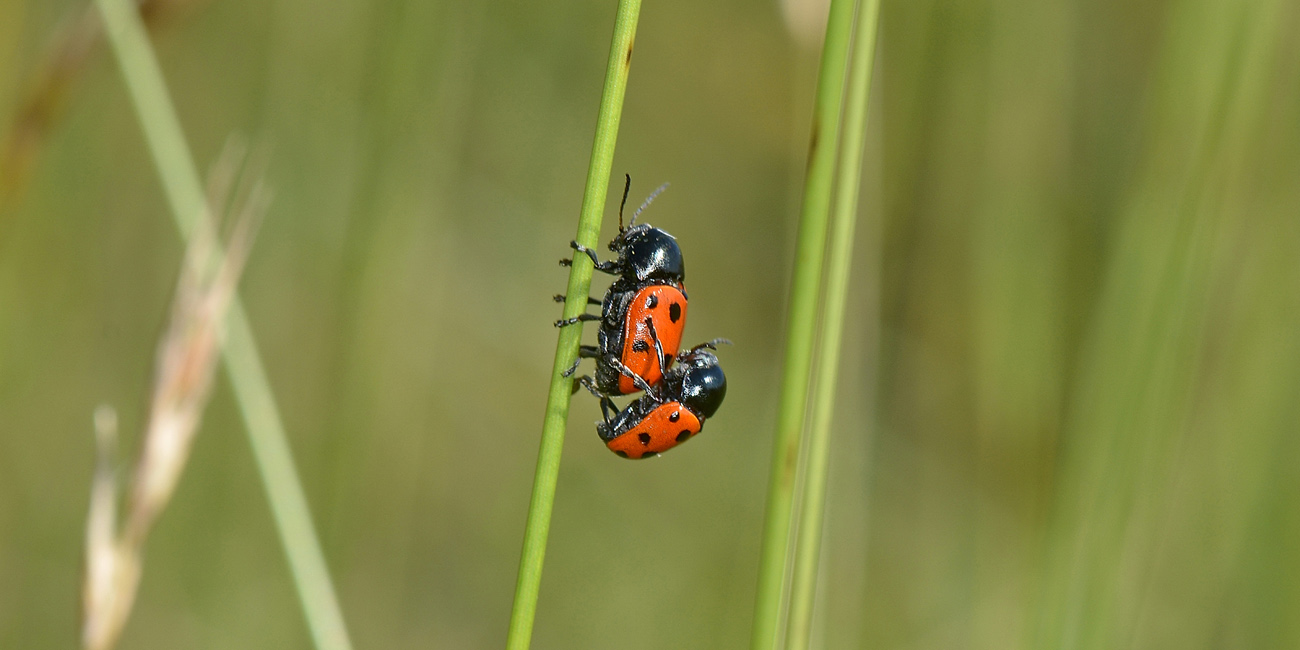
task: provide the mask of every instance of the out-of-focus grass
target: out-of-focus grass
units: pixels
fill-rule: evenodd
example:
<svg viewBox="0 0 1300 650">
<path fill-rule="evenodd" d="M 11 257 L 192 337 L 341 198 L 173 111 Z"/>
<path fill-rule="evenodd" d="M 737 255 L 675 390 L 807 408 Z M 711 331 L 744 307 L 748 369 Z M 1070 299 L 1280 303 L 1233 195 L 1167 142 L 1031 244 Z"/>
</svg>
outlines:
<svg viewBox="0 0 1300 650">
<path fill-rule="evenodd" d="M 803 182 L 792 272 L 785 316 L 786 332 L 769 474 L 757 581 L 751 647 L 755 650 L 772 650 L 781 637 L 784 604 L 790 593 L 786 576 L 791 556 L 790 541 L 798 519 L 794 508 L 803 437 L 816 345 L 824 259 L 843 114 L 845 80 L 854 29 L 855 0 L 832 0 L 829 4 L 817 78 L 807 157 L 807 171 Z"/>
<path fill-rule="evenodd" d="M 1300 646 L 1300 483 L 1296 478 L 1300 243 L 1300 11 L 1286 2 L 1035 3 L 1022 0 L 884 2 L 867 181 L 881 186 L 880 422 L 869 461 L 856 419 L 869 328 L 864 296 L 851 296 L 827 531 L 827 609 L 818 634 L 833 648 L 1009 647 L 1282 648 Z M 243 292 L 358 648 L 502 646 L 554 336 L 555 304 L 585 168 L 613 10 L 609 3 L 215 1 L 172 24 L 155 41 L 198 161 L 211 161 L 232 128 L 272 140 L 276 201 L 249 265 Z M 747 642 L 789 261 L 816 55 L 790 42 L 775 4 L 665 0 L 645 4 L 614 170 L 673 187 L 647 215 L 684 243 L 692 302 L 688 340 L 727 336 L 728 400 L 699 439 L 653 463 L 622 463 L 596 441 L 592 400 L 574 401 L 533 647 L 742 648 Z M 181 253 L 124 93 L 107 59 L 93 63 L 35 167 L 0 250 L 0 648 L 65 648 L 75 633 L 78 559 L 92 462 L 88 415 L 103 400 L 119 405 L 122 431 L 139 430 L 153 351 Z M 149 543 L 149 568 L 121 647 L 301 648 L 308 641 L 231 398 L 219 386 L 174 502 Z M 0 97 L 2 125 L 69 0 L 0 2 Z M 872 286 L 857 267 L 851 287 Z"/>
<path fill-rule="evenodd" d="M 836 158 L 836 187 L 828 231 L 826 269 L 817 345 L 814 355 L 815 374 L 809 391 L 811 404 L 798 518 L 791 525 L 794 542 L 785 643 L 786 650 L 806 650 L 812 643 L 812 626 L 820 569 L 831 451 L 831 424 L 839 391 L 840 361 L 844 351 L 843 338 L 858 214 L 871 82 L 873 74 L 879 11 L 879 0 L 863 0 L 857 7 L 846 75 L 841 137 Z M 864 262 L 874 267 L 879 258 L 873 246 Z M 854 421 L 854 429 L 871 422 Z M 872 431 L 868 427 L 861 434 L 869 439 Z"/>
<path fill-rule="evenodd" d="M 1224 326 L 1242 305 L 1230 289 L 1241 269 L 1245 230 L 1268 229 L 1274 219 L 1295 220 L 1294 210 L 1275 213 L 1255 202 L 1269 191 L 1253 179 L 1270 171 L 1253 158 L 1252 148 L 1270 132 L 1266 99 L 1278 73 L 1279 3 L 1241 7 L 1191 2 L 1174 8 L 1162 39 L 1147 118 L 1146 146 L 1135 170 L 1135 187 L 1121 199 L 1110 259 L 1105 269 L 1063 433 L 1075 444 L 1063 450 L 1046 555 L 1043 595 L 1033 630 L 1039 645 L 1067 648 L 1111 648 L 1127 642 L 1137 647 L 1191 647 L 1217 637 L 1253 647 L 1268 630 L 1233 624 L 1244 612 L 1224 602 L 1238 586 L 1230 578 L 1247 555 L 1249 510 L 1267 494 L 1263 481 L 1277 436 L 1294 435 L 1260 420 L 1267 402 L 1244 407 L 1222 399 L 1240 387 L 1219 374 L 1241 361 L 1237 327 Z M 1169 597 L 1197 606 L 1200 611 L 1169 620 L 1159 615 Z M 1270 358 L 1283 360 L 1294 344 L 1280 342 Z M 1252 386 L 1264 396 L 1279 390 L 1276 386 Z M 1292 274 L 1278 268 L 1279 280 Z"/>
</svg>

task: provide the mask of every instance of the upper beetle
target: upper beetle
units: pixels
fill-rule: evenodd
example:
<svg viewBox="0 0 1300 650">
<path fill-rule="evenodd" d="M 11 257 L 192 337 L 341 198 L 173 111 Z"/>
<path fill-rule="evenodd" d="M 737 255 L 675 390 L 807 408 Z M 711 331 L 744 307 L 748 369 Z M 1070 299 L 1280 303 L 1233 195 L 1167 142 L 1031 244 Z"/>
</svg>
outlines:
<svg viewBox="0 0 1300 650">
<path fill-rule="evenodd" d="M 626 289 L 652 282 L 680 285 L 684 282 L 685 274 L 684 262 L 681 250 L 675 238 L 664 230 L 645 224 L 636 225 L 637 219 L 643 210 L 667 187 L 666 183 L 655 190 L 634 213 L 627 226 L 623 225 L 623 212 L 630 188 L 630 175 L 625 175 L 625 187 L 619 211 L 619 231 L 609 244 L 609 250 L 618 254 L 617 260 L 600 262 L 594 250 L 571 240 L 570 245 L 575 251 L 588 255 L 597 270 L 619 276 L 615 284 L 622 283 Z M 561 260 L 562 265 L 570 265 L 572 260 Z"/>
<path fill-rule="evenodd" d="M 592 258 L 595 269 L 618 276 L 600 301 L 588 298 L 588 303 L 601 305 L 601 316 L 584 313 L 572 318 L 556 321 L 556 327 L 584 321 L 601 321 L 597 346 L 581 346 L 578 358 L 596 358 L 596 388 L 604 394 L 628 394 L 640 390 L 632 379 L 603 361 L 611 355 L 651 385 L 658 382 L 680 348 L 687 313 L 688 299 L 684 284 L 685 270 L 682 252 L 675 238 L 664 230 L 645 224 L 635 224 L 639 215 L 668 185 L 662 186 L 652 193 L 634 214 L 627 227 L 623 227 L 623 211 L 630 187 L 628 175 L 619 214 L 619 232 L 609 244 L 610 250 L 619 253 L 616 260 L 600 262 L 594 250 L 571 241 L 571 248 Z M 571 375 L 577 367 L 576 362 L 565 374 Z M 556 301 L 563 302 L 565 297 L 557 294 Z M 572 264 L 566 258 L 561 264 Z M 652 330 L 655 340 L 652 350 Z"/>
</svg>

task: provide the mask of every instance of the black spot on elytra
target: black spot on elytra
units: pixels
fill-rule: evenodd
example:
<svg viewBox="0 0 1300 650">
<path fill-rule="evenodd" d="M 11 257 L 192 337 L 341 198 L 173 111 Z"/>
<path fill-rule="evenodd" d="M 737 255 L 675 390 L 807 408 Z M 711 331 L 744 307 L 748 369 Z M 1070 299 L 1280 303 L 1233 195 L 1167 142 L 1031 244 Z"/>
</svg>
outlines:
<svg viewBox="0 0 1300 650">
<path fill-rule="evenodd" d="M 690 437 L 691 433 L 687 430 L 682 430 L 676 437 L 676 441 L 680 443 Z"/>
<path fill-rule="evenodd" d="M 640 352 L 646 352 L 649 348 L 649 344 L 643 339 L 639 339 L 634 342 L 633 347 L 633 351 Z"/>
<path fill-rule="evenodd" d="M 680 417 L 680 411 L 674 411 L 669 417 L 670 422 L 675 422 L 679 421 Z"/>
<path fill-rule="evenodd" d="M 625 451 L 621 450 L 616 450 L 615 453 L 619 456 L 623 458 L 629 458 L 628 454 Z"/>
<path fill-rule="evenodd" d="M 644 453 L 639 457 L 642 459 L 650 458 L 658 456 L 658 452 L 648 451 Z"/>
<path fill-rule="evenodd" d="M 675 324 L 681 317 L 681 307 L 679 303 L 673 302 L 670 306 L 669 312 L 670 320 Z"/>
<path fill-rule="evenodd" d="M 653 309 L 657 307 L 658 303 L 658 298 L 656 294 L 651 294 L 647 301 L 647 309 Z"/>
<path fill-rule="evenodd" d="M 648 445 L 651 441 L 651 437 L 649 433 L 645 432 L 642 432 L 636 435 L 638 439 L 642 445 Z"/>
</svg>

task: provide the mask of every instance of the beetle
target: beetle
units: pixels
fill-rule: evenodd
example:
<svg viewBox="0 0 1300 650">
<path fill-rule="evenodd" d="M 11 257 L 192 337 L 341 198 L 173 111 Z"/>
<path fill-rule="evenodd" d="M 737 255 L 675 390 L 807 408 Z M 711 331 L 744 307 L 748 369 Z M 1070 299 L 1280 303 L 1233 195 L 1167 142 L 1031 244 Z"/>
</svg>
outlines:
<svg viewBox="0 0 1300 650">
<path fill-rule="evenodd" d="M 652 386 L 613 358 L 607 360 L 623 374 L 630 377 L 646 393 L 610 418 L 609 412 L 614 406 L 611 399 L 595 390 L 594 381 L 587 377 L 580 378 L 580 383 L 600 398 L 604 422 L 597 424 L 597 433 L 611 451 L 623 458 L 642 459 L 656 456 L 686 441 L 700 432 L 706 419 L 715 414 L 726 395 L 726 379 L 715 353 L 717 343 L 730 343 L 723 338 L 698 345 L 679 356 L 676 365 L 667 370 L 659 384 Z"/>
<path fill-rule="evenodd" d="M 636 225 L 637 217 L 668 185 L 657 188 L 635 212 L 627 227 L 623 227 L 623 212 L 630 187 L 630 174 L 626 181 L 619 213 L 619 232 L 610 243 L 609 249 L 618 253 L 617 260 L 601 262 L 593 250 L 572 241 L 570 247 L 591 257 L 596 269 L 617 276 L 600 302 L 588 297 L 588 303 L 601 305 L 601 315 L 584 313 L 572 318 L 555 321 L 556 326 L 561 327 L 584 321 L 600 321 L 597 346 L 581 345 L 578 360 L 564 375 L 571 376 L 583 357 L 596 359 L 596 387 L 606 395 L 630 394 L 640 390 L 632 379 L 604 361 L 612 355 L 649 384 L 656 384 L 679 350 L 687 314 L 688 298 L 684 284 L 685 273 L 683 256 L 675 238 L 664 230 L 645 224 Z M 648 322 L 658 331 L 656 345 L 662 347 L 662 354 L 651 354 L 651 337 Z M 565 302 L 565 295 L 555 295 L 556 302 Z M 561 265 L 571 265 L 572 260 L 564 259 Z"/>
</svg>

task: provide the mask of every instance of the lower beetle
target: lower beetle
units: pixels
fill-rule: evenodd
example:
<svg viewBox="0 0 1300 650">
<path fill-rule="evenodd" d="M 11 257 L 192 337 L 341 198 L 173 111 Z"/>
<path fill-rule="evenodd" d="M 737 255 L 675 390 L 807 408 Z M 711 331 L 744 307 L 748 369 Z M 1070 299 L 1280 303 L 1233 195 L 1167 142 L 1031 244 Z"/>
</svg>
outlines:
<svg viewBox="0 0 1300 650">
<path fill-rule="evenodd" d="M 726 378 L 716 356 L 709 350 L 716 350 L 717 343 L 730 343 L 723 338 L 696 346 L 679 356 L 657 385 L 651 386 L 612 356 L 605 361 L 635 382 L 646 393 L 610 418 L 610 412 L 616 407 L 607 395 L 601 392 L 590 377 L 581 377 L 579 382 L 600 399 L 604 422 L 597 425 L 597 432 L 610 450 L 624 458 L 639 459 L 656 456 L 691 438 L 701 430 L 704 422 L 717 411 L 726 394 Z"/>
</svg>

